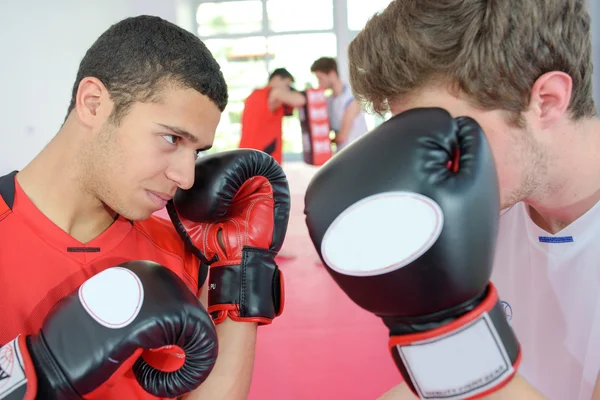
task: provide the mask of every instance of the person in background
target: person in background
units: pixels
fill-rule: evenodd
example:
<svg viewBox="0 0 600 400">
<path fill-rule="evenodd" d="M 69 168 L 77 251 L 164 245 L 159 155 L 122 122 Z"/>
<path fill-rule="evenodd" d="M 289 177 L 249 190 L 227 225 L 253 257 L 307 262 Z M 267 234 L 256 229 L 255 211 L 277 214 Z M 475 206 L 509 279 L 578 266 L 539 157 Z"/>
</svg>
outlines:
<svg viewBox="0 0 600 400">
<path fill-rule="evenodd" d="M 359 103 L 355 100 L 350 86 L 342 81 L 339 76 L 337 63 L 334 58 L 327 57 L 323 57 L 316 60 L 311 66 L 311 70 L 316 76 L 318 80 L 320 89 L 330 89 L 334 92 L 328 99 L 328 112 L 331 128 L 335 133 L 334 143 L 336 144 L 336 151 L 338 152 L 344 148 L 354 140 L 358 138 L 367 132 L 367 128 L 365 115 Z"/>
<path fill-rule="evenodd" d="M 255 89 L 245 101 L 241 124 L 241 139 L 238 148 L 249 148 L 263 151 L 272 156 L 278 163 L 282 164 L 282 126 L 283 116 L 290 115 L 293 108 L 305 106 L 306 100 L 304 95 L 292 89 L 293 77 L 289 71 L 284 68 L 278 68 L 271 73 L 267 84 L 264 88 Z"/>
</svg>

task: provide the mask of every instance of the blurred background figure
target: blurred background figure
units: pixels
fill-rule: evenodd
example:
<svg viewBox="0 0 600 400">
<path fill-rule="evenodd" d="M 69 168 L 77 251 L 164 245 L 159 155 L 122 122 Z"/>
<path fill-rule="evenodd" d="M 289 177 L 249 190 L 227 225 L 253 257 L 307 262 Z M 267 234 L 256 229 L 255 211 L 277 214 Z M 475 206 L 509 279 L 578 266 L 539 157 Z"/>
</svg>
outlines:
<svg viewBox="0 0 600 400">
<path fill-rule="evenodd" d="M 263 151 L 272 156 L 281 165 L 283 161 L 282 148 L 283 137 L 282 132 L 282 122 L 284 116 L 292 115 L 292 108 L 303 106 L 306 102 L 305 97 L 291 87 L 294 79 L 290 72 L 284 68 L 278 68 L 272 72 L 266 86 L 253 91 L 244 103 L 241 122 L 241 133 L 240 148 L 249 148 Z"/>
<path fill-rule="evenodd" d="M 349 85 L 341 80 L 339 75 L 337 62 L 335 58 L 327 57 L 321 57 L 312 64 L 311 69 L 318 79 L 319 87 L 326 90 L 329 89 L 333 92 L 328 98 L 328 112 L 331 129 L 335 132 L 335 136 L 333 140 L 336 146 L 336 151 L 340 151 L 354 140 L 365 134 L 368 130 L 365 115 L 359 103 L 355 100 L 351 89 Z"/>
</svg>

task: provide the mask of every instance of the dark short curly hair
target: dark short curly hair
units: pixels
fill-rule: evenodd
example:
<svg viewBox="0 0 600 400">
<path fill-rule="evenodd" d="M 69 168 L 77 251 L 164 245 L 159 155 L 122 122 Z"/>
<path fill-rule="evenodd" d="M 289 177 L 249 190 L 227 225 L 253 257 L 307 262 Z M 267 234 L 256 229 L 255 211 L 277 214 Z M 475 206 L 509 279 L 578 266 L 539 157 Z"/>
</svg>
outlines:
<svg viewBox="0 0 600 400">
<path fill-rule="evenodd" d="M 220 67 L 209 50 L 201 40 L 191 33 L 159 17 L 142 15 L 125 19 L 113 25 L 99 37 L 86 53 L 80 64 L 76 79 L 72 91 L 72 95 L 67 115 L 74 109 L 79 83 L 86 77 L 95 77 L 105 85 L 114 104 L 111 120 L 117 124 L 135 102 L 150 102 L 159 100 L 162 86 L 168 83 L 195 90 L 211 99 L 222 112 L 225 108 L 228 100 L 227 86 Z"/>
</svg>

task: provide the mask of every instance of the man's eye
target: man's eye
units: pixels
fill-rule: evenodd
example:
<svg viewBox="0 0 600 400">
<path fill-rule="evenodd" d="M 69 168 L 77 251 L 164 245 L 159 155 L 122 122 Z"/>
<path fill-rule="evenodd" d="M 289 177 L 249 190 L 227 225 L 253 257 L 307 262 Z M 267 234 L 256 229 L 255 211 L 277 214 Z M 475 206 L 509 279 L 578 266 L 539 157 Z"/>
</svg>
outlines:
<svg viewBox="0 0 600 400">
<path fill-rule="evenodd" d="M 176 143 L 179 138 L 178 136 L 172 135 L 164 135 L 163 138 L 168 142 L 172 144 L 176 144 Z"/>
</svg>

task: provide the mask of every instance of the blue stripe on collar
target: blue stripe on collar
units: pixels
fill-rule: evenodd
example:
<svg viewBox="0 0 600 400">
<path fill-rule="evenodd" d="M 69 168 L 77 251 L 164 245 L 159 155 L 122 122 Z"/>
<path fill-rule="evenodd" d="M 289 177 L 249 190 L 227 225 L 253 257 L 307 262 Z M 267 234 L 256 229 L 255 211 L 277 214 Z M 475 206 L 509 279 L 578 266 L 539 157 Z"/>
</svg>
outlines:
<svg viewBox="0 0 600 400">
<path fill-rule="evenodd" d="M 553 237 L 539 236 L 539 241 L 542 243 L 569 243 L 574 242 L 574 240 L 573 236 Z"/>
</svg>

